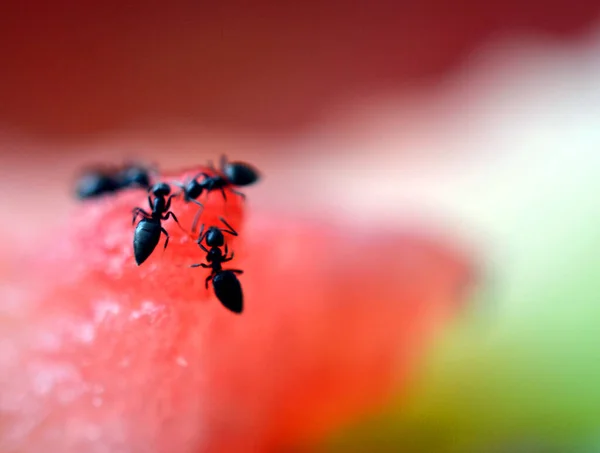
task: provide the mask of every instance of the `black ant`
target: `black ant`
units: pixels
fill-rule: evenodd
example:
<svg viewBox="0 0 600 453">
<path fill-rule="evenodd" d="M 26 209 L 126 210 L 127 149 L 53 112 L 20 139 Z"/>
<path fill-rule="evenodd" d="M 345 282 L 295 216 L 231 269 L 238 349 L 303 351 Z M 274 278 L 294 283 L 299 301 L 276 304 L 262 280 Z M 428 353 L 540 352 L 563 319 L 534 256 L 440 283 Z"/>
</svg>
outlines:
<svg viewBox="0 0 600 453">
<path fill-rule="evenodd" d="M 208 290 L 208 283 L 212 279 L 213 288 L 216 296 L 225 307 L 235 313 L 241 313 L 243 309 L 243 294 L 241 286 L 236 274 L 242 274 L 243 270 L 233 269 L 223 269 L 222 264 L 232 260 L 234 256 L 233 252 L 228 256 L 228 248 L 225 244 L 224 254 L 219 247 L 223 246 L 225 241 L 223 233 L 227 233 L 235 236 L 239 235 L 221 216 L 220 220 L 228 229 L 224 229 L 212 226 L 204 233 L 204 226 L 203 224 L 197 242 L 201 249 L 207 253 L 206 258 L 207 263 L 194 264 L 189 267 L 201 267 L 211 269 L 211 274 L 205 279 L 205 286 Z M 208 249 L 201 243 L 204 239 L 210 249 Z"/>
<path fill-rule="evenodd" d="M 121 169 L 116 176 L 117 179 L 121 188 L 143 188 L 147 190 L 151 188 L 152 185 L 151 180 L 151 174 L 157 175 L 158 171 L 154 166 L 148 167 L 140 164 L 130 163 Z"/>
<path fill-rule="evenodd" d="M 114 169 L 104 168 L 87 169 L 79 178 L 76 184 L 76 194 L 79 199 L 86 199 L 98 197 L 110 193 L 115 192 L 120 188 L 120 184 L 115 178 L 116 171 Z"/>
<path fill-rule="evenodd" d="M 237 161 L 235 162 L 229 162 L 226 155 L 222 155 L 220 162 L 220 170 L 222 174 L 228 180 L 231 185 L 240 186 L 247 186 L 253 184 L 259 180 L 259 171 L 247 163 Z M 213 171 L 217 171 L 211 161 L 209 161 L 209 166 Z"/>
<path fill-rule="evenodd" d="M 164 183 L 157 183 L 149 190 L 154 196 L 154 200 L 148 195 L 148 202 L 151 208 L 151 214 L 138 207 L 133 209 L 133 218 L 132 223 L 133 225 L 139 215 L 143 217 L 137 225 L 135 230 L 133 243 L 135 260 L 138 266 L 142 264 L 152 253 L 156 247 L 160 238 L 161 232 L 166 235 L 164 249 L 166 249 L 169 239 L 169 235 L 162 225 L 162 221 L 172 217 L 179 226 L 181 227 L 174 213 L 170 211 L 171 200 L 175 195 L 170 195 L 171 189 L 169 185 Z"/>
<path fill-rule="evenodd" d="M 245 195 L 242 193 L 233 189 L 232 186 L 244 186 L 252 184 L 259 179 L 258 171 L 248 164 L 241 162 L 228 162 L 226 155 L 221 155 L 220 170 L 219 172 L 210 161 L 209 168 L 216 174 L 212 175 L 205 172 L 200 172 L 190 179 L 186 179 L 185 183 L 174 182 L 174 185 L 180 187 L 186 202 L 194 202 L 203 208 L 202 204 L 196 201 L 205 190 L 208 193 L 216 190 L 220 190 L 224 200 L 227 201 L 226 188 L 235 194 L 241 196 L 245 201 Z M 201 210 L 199 210 L 194 219 L 192 225 L 192 233 L 196 230 L 197 223 Z M 200 183 L 196 180 L 201 176 L 205 177 Z"/>
<path fill-rule="evenodd" d="M 143 188 L 147 190 L 151 187 L 151 180 L 150 173 L 158 173 L 154 168 L 147 168 L 143 165 L 130 163 L 121 168 L 107 167 L 103 168 L 101 167 L 91 168 L 85 171 L 80 177 L 76 185 L 76 193 L 78 198 L 83 199 L 95 198 L 109 193 L 113 193 L 126 188 Z"/>
</svg>

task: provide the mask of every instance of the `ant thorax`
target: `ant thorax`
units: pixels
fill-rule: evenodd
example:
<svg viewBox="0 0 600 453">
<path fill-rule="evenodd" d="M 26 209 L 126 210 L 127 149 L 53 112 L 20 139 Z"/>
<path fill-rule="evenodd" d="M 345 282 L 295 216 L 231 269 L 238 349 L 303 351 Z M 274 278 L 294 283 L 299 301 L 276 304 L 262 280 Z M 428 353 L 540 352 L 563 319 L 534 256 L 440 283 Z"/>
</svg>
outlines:
<svg viewBox="0 0 600 453">
<path fill-rule="evenodd" d="M 220 249 L 216 247 L 212 247 L 209 251 L 206 257 L 207 261 L 210 262 L 218 262 L 222 261 L 223 257 L 222 253 Z"/>
<path fill-rule="evenodd" d="M 153 214 L 162 214 L 165 209 L 166 203 L 164 197 L 158 196 L 156 197 L 155 197 L 152 204 L 152 208 Z"/>
<path fill-rule="evenodd" d="M 207 178 L 202 181 L 202 184 L 204 188 L 210 191 L 220 189 L 228 186 L 229 182 L 221 175 L 217 174 Z"/>
</svg>

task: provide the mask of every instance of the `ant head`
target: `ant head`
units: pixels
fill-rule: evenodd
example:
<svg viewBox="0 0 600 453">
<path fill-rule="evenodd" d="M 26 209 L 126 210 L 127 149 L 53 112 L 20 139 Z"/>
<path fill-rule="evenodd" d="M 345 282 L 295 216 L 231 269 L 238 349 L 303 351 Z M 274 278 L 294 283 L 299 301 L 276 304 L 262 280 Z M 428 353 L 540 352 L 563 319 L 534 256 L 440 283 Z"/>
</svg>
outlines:
<svg viewBox="0 0 600 453">
<path fill-rule="evenodd" d="M 209 228 L 206 234 L 206 242 L 209 247 L 219 247 L 223 246 L 225 241 L 224 236 L 222 232 L 219 228 L 213 226 Z"/>
<path fill-rule="evenodd" d="M 164 183 L 158 183 L 153 186 L 152 185 L 151 191 L 153 195 L 158 197 L 162 196 L 166 196 L 170 194 L 171 190 L 170 186 L 168 184 Z"/>
<path fill-rule="evenodd" d="M 150 187 L 150 179 L 149 170 L 144 167 L 140 165 L 132 165 L 124 169 L 123 176 L 124 184 L 129 185 L 135 185 L 143 187 Z"/>
</svg>

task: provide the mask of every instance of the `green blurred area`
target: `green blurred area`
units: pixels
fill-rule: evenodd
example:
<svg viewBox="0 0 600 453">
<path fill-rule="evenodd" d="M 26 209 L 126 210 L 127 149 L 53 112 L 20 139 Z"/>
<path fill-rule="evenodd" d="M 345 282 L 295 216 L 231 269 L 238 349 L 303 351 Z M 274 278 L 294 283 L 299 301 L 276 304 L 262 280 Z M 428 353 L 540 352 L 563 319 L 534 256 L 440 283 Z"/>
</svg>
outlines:
<svg viewBox="0 0 600 453">
<path fill-rule="evenodd" d="M 449 196 L 455 210 L 490 234 L 489 255 L 490 273 L 480 292 L 473 296 L 471 310 L 455 324 L 433 351 L 423 375 L 416 385 L 384 411 L 336 434 L 326 445 L 326 451 L 377 451 L 451 453 L 592 453 L 600 451 L 600 200 L 600 161 L 594 149 L 571 155 L 568 150 L 552 152 L 543 149 L 539 152 L 518 156 L 503 165 L 494 165 L 485 173 L 455 189 Z"/>
</svg>

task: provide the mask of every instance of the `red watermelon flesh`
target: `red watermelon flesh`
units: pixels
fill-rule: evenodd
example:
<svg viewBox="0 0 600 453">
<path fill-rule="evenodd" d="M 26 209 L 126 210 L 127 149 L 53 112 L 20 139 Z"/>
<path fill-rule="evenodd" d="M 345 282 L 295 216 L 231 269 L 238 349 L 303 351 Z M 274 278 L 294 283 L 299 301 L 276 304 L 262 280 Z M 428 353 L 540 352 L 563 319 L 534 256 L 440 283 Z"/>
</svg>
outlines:
<svg viewBox="0 0 600 453">
<path fill-rule="evenodd" d="M 200 199 L 205 205 L 202 222 L 215 225 L 222 214 L 241 235 L 227 240 L 236 257 L 227 267 L 243 269 L 244 314 L 229 313 L 203 284 L 209 270 L 187 266 L 204 261 L 204 254 L 191 237 L 170 220 L 164 224 L 171 236 L 169 247 L 163 252 L 163 238 L 148 261 L 138 267 L 133 260 L 131 210 L 135 205 L 147 209 L 146 193 L 134 190 L 79 205 L 57 234 L 32 241 L 3 283 L 0 395 L 0 443 L 2 452 L 198 452 L 275 451 L 310 443 L 370 411 L 375 411 L 403 388 L 438 331 L 462 305 L 461 287 L 471 273 L 466 259 L 446 245 L 408 230 L 390 234 L 374 224 L 370 232 L 257 211 L 229 192 L 226 205 L 218 191 Z M 185 228 L 189 228 L 198 206 L 177 199 L 172 208 Z M 179 180 L 199 170 L 180 173 Z"/>
</svg>

